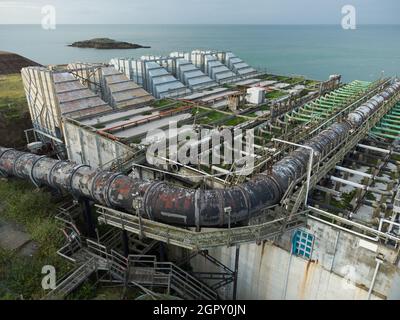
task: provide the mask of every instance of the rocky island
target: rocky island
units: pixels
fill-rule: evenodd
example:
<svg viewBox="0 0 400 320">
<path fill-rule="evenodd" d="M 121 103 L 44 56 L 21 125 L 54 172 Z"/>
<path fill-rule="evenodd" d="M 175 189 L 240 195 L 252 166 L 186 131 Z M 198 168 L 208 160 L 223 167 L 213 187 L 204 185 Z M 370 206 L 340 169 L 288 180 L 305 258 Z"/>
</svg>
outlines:
<svg viewBox="0 0 400 320">
<path fill-rule="evenodd" d="M 151 48 L 148 46 L 142 46 L 142 45 L 125 42 L 122 42 L 107 38 L 97 38 L 89 40 L 75 42 L 68 46 L 82 48 L 109 49 L 130 49 L 147 48 Z"/>
</svg>

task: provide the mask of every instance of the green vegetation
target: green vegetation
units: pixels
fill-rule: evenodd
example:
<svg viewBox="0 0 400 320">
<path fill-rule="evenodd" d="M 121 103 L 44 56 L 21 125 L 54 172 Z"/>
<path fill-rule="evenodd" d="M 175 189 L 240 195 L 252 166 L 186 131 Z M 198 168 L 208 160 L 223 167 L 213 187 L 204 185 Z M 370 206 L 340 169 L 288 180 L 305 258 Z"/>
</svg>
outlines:
<svg viewBox="0 0 400 320">
<path fill-rule="evenodd" d="M 306 86 L 310 87 L 315 86 L 320 84 L 321 83 L 315 80 L 306 80 L 305 83 Z"/>
<path fill-rule="evenodd" d="M 267 92 L 266 94 L 266 98 L 269 99 L 277 99 L 287 95 L 287 93 L 283 91 L 278 90 L 274 90 L 274 91 Z"/>
<path fill-rule="evenodd" d="M 147 48 L 151 48 L 148 46 L 144 46 L 137 44 L 127 42 L 112 40 L 114 39 L 104 38 L 95 38 L 93 39 L 75 42 L 68 46 L 82 48 L 109 49 L 130 49 Z"/>
<path fill-rule="evenodd" d="M 275 80 L 282 82 L 285 82 L 289 80 L 291 78 L 284 76 L 277 76 L 276 75 Z"/>
<path fill-rule="evenodd" d="M 189 105 L 188 104 L 188 103 L 184 101 L 175 100 L 167 98 L 162 99 L 158 100 L 157 100 L 152 103 L 152 106 L 161 110 L 168 110 L 177 108 L 185 106 Z M 146 111 L 149 112 L 153 112 L 151 111 Z"/>
<path fill-rule="evenodd" d="M 22 226 L 39 248 L 32 256 L 22 256 L 15 252 L 0 249 L 0 299 L 37 299 L 41 297 L 45 294 L 41 286 L 42 275 L 41 270 L 44 265 L 53 265 L 56 269 L 59 276 L 65 274 L 70 268 L 66 261 L 57 255 L 57 251 L 63 243 L 63 236 L 58 227 L 56 221 L 53 217 L 56 209 L 56 206 L 49 192 L 37 192 L 32 185 L 24 181 L 11 180 L 9 181 L 0 181 L 0 207 L 1 217 L 6 220 L 14 222 Z"/>
<path fill-rule="evenodd" d="M 242 123 L 248 121 L 245 118 L 237 117 L 233 118 L 232 119 L 227 121 L 226 123 L 225 121 L 225 125 L 230 126 L 235 126 Z"/>
<path fill-rule="evenodd" d="M 141 138 L 137 137 L 133 138 L 129 141 L 133 144 L 140 144 L 142 140 Z"/>
<path fill-rule="evenodd" d="M 287 83 L 292 84 L 296 84 L 304 81 L 305 79 L 302 77 L 293 77 L 295 78 L 290 78 L 285 81 Z"/>
<path fill-rule="evenodd" d="M 168 99 L 159 99 L 161 100 L 157 100 L 153 102 L 152 106 L 158 108 L 164 107 L 168 105 L 174 103 L 170 100 Z"/>
<path fill-rule="evenodd" d="M 220 120 L 227 116 L 226 114 L 216 111 L 209 111 L 207 109 L 199 108 L 200 109 L 200 113 L 202 113 L 204 114 L 198 122 L 200 124 L 208 124 L 212 122 Z M 208 113 L 204 112 L 203 110 L 204 110 L 208 111 Z"/>
<path fill-rule="evenodd" d="M 250 113 L 245 115 L 249 117 L 254 117 L 254 118 L 258 117 L 257 113 L 255 112 Z"/>
<path fill-rule="evenodd" d="M 64 244 L 64 238 L 54 217 L 57 205 L 49 192 L 38 191 L 30 184 L 24 181 L 14 180 L 0 181 L 0 217 L 5 220 L 16 223 L 21 226 L 30 235 L 32 240 L 36 243 L 37 249 L 32 256 L 24 256 L 18 253 L 0 248 L 0 300 L 31 299 L 39 299 L 49 292 L 42 289 L 41 282 L 43 276 L 41 272 L 44 265 L 51 265 L 56 268 L 58 280 L 73 270 L 74 266 L 57 254 L 57 250 Z M 121 287 L 104 288 L 97 285 L 96 277 L 93 276 L 87 280 L 76 290 L 66 298 L 70 300 L 97 299 L 107 300 L 112 299 L 121 299 L 124 292 L 126 299 L 136 299 L 142 292 L 135 288 L 128 288 L 126 291 Z"/>
<path fill-rule="evenodd" d="M 372 201 L 376 201 L 376 197 L 372 192 L 368 192 L 365 194 L 365 198 L 368 200 Z"/>
<path fill-rule="evenodd" d="M 223 87 L 229 89 L 233 89 L 237 86 L 230 84 L 223 84 Z M 211 90 L 213 90 L 212 87 Z"/>
<path fill-rule="evenodd" d="M 260 77 L 262 80 L 271 80 L 275 78 L 275 76 L 270 74 L 265 74 Z"/>
<path fill-rule="evenodd" d="M 0 145 L 11 147 L 18 147 L 25 143 L 25 139 L 24 130 L 32 127 L 26 100 L 21 77 L 19 74 L 11 74 L 13 75 L 0 76 Z"/>
<path fill-rule="evenodd" d="M 202 108 L 193 108 L 192 110 L 192 114 L 195 116 L 199 117 L 207 113 L 208 111 L 209 113 L 209 110 Z"/>
<path fill-rule="evenodd" d="M 341 200 L 342 201 L 339 201 L 333 198 L 331 200 L 331 205 L 340 209 L 346 209 L 351 210 L 351 206 L 350 203 L 354 197 L 357 191 L 358 190 L 354 190 L 348 193 L 342 193 Z"/>
<path fill-rule="evenodd" d="M 391 158 L 396 161 L 400 162 L 400 155 L 391 155 Z"/>
<path fill-rule="evenodd" d="M 7 118 L 12 118 L 19 117 L 28 111 L 25 93 L 23 88 L 22 79 L 20 74 L 11 74 L 13 75 L 0 76 L 0 112 L 6 115 Z"/>
<path fill-rule="evenodd" d="M 96 292 L 95 297 L 92 297 L 96 300 L 118 300 L 122 299 L 129 300 L 133 300 L 143 295 L 142 291 L 139 289 L 135 287 L 129 287 L 125 289 L 121 286 L 117 286 L 113 287 L 101 287 L 96 290 Z"/>
</svg>

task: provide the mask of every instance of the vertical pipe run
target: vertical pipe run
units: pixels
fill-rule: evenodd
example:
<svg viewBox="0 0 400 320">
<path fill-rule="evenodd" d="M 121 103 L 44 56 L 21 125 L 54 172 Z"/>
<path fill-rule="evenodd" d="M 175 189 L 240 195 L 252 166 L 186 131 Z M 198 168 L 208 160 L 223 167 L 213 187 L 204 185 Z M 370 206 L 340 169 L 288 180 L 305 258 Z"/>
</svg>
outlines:
<svg viewBox="0 0 400 320">
<path fill-rule="evenodd" d="M 376 260 L 377 263 L 375 269 L 373 277 L 371 283 L 368 293 L 367 301 L 368 300 L 370 300 L 371 296 L 375 283 L 376 279 L 380 266 L 383 262 L 383 260 L 381 258 L 377 257 Z"/>
</svg>

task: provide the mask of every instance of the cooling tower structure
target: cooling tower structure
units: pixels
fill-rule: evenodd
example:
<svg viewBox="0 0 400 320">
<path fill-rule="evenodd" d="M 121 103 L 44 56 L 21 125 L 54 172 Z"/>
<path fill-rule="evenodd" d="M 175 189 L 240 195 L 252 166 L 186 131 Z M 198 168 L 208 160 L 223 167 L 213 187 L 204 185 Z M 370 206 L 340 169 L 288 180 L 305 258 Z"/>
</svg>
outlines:
<svg viewBox="0 0 400 320">
<path fill-rule="evenodd" d="M 231 51 L 194 50 L 134 58 L 112 59 L 110 63 L 73 63 L 66 66 L 24 68 L 22 73 L 36 139 L 33 146 L 45 144 L 46 148 L 27 147 L 32 153 L 0 146 L 0 176 L 20 178 L 65 196 L 79 214 L 78 234 L 68 228 L 67 244 L 58 252 L 72 261 L 75 253 L 71 242 L 83 235 L 77 256 L 83 251 L 88 252 L 94 267 L 101 264 L 115 282 L 109 265 L 99 257 L 121 257 L 125 278 L 152 290 L 164 291 L 157 279 L 143 276 L 158 271 L 168 278 L 168 288 L 181 297 L 191 299 L 399 299 L 400 295 L 399 278 L 400 213 L 398 203 L 400 191 L 400 81 L 395 78 L 381 78 L 371 82 L 357 80 L 344 84 L 337 75 L 327 81 L 259 72 Z M 60 156 L 45 139 L 64 145 L 65 157 Z M 149 254 L 161 257 L 165 251 L 170 262 L 157 262 Z M 140 255 L 141 262 L 150 262 L 140 269 L 131 255 Z M 174 290 L 173 275 L 185 280 Z M 248 99 L 247 90 L 257 92 L 255 99 Z M 236 152 L 229 163 L 225 157 L 230 151 Z M 100 229 L 95 227 L 106 224 L 107 233 Z M 351 281 L 355 288 L 343 290 Z M 167 263 L 169 270 L 156 268 Z M 356 268 L 353 274 L 348 272 L 348 266 Z M 247 142 L 248 134 L 255 138 Z M 190 295 L 187 290 L 190 281 Z"/>
<path fill-rule="evenodd" d="M 72 75 L 73 75 L 85 85 L 89 87 L 92 91 L 97 92 L 102 99 L 115 109 L 134 108 L 138 108 L 154 101 L 154 97 L 137 84 L 129 79 L 126 75 L 116 69 L 112 66 L 83 63 L 70 63 L 67 68 Z"/>
<path fill-rule="evenodd" d="M 117 58 L 111 59 L 110 64 L 114 66 L 118 70 L 124 73 L 130 79 L 143 86 L 143 88 L 157 98 L 179 97 L 187 94 L 191 92 L 183 83 L 178 80 L 169 72 L 151 57 L 144 57 L 138 60 Z"/>
</svg>

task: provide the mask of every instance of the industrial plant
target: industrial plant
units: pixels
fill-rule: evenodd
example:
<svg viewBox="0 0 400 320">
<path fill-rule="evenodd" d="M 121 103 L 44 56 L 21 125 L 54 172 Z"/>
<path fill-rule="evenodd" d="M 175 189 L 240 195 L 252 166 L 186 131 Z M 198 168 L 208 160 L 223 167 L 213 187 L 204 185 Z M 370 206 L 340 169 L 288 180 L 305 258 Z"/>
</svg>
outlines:
<svg viewBox="0 0 400 320">
<path fill-rule="evenodd" d="M 369 299 L 380 300 L 400 298 L 400 142 L 400 79 L 382 77 L 371 82 L 359 80 L 343 83 L 341 75 L 332 73 L 321 80 L 309 79 L 300 75 L 278 75 L 251 66 L 231 51 L 195 50 L 189 52 L 173 52 L 165 56 L 147 55 L 137 59 L 116 57 L 105 63 L 72 62 L 67 65 L 35 66 L 23 67 L 21 74 L 33 128 L 25 130 L 26 146 L 22 149 L 0 147 L 0 175 L 8 180 L 21 179 L 29 181 L 40 190 L 49 190 L 60 202 L 54 216 L 65 237 L 65 244 L 56 252 L 72 266 L 71 271 L 57 281 L 56 287 L 46 292 L 43 299 L 66 299 L 90 277 L 95 277 L 98 284 L 118 284 L 126 288 L 136 288 L 146 297 L 158 299 L 220 300 L 241 299 Z"/>
</svg>

